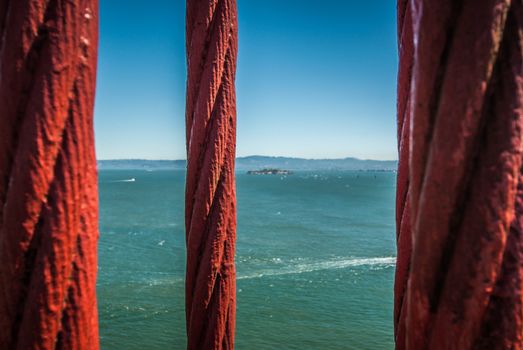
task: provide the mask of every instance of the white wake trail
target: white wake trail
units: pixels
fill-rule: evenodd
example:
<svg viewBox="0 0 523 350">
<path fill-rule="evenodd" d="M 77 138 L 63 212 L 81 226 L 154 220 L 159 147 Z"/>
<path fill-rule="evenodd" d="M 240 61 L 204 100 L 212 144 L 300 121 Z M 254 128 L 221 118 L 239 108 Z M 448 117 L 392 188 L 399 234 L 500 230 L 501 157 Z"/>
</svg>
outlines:
<svg viewBox="0 0 523 350">
<path fill-rule="evenodd" d="M 281 268 L 276 268 L 257 271 L 258 272 L 238 276 L 237 279 L 245 279 L 260 278 L 266 276 L 272 276 L 294 274 L 298 274 L 317 271 L 325 270 L 342 269 L 352 267 L 365 266 L 369 266 L 383 268 L 391 267 L 395 265 L 396 261 L 396 257 L 376 257 L 374 258 L 353 258 L 306 263 L 282 266 Z"/>
</svg>

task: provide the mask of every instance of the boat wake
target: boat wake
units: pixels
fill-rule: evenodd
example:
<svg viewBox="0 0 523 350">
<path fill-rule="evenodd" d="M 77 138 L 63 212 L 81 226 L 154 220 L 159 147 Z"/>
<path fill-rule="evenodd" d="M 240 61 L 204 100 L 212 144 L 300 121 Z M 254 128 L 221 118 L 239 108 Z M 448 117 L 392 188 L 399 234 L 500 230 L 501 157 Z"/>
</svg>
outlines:
<svg viewBox="0 0 523 350">
<path fill-rule="evenodd" d="M 315 262 L 308 263 L 292 264 L 276 268 L 262 270 L 244 275 L 239 274 L 238 279 L 246 279 L 261 278 L 265 276 L 272 276 L 296 274 L 327 270 L 340 269 L 363 266 L 368 266 L 372 269 L 379 269 L 392 267 L 396 264 L 396 257 L 377 257 L 375 258 L 353 258 Z"/>
<path fill-rule="evenodd" d="M 327 270 L 342 269 L 356 267 L 366 267 L 370 270 L 381 270 L 395 266 L 396 262 L 396 257 L 377 257 L 373 258 L 348 258 L 315 262 L 291 264 L 286 264 L 279 259 L 274 260 L 281 262 L 281 267 L 275 267 L 244 273 L 239 272 L 237 276 L 237 280 L 250 279 L 254 279 L 266 277 L 286 275 L 292 275 Z M 169 284 L 176 284 L 184 282 L 184 278 L 174 276 L 170 273 L 160 272 L 149 272 L 150 276 L 146 279 L 149 286 L 153 286 Z M 241 267 L 241 261 L 238 265 Z"/>
<path fill-rule="evenodd" d="M 131 179 L 116 180 L 112 182 L 134 182 L 137 180 L 134 178 L 129 178 Z"/>
</svg>

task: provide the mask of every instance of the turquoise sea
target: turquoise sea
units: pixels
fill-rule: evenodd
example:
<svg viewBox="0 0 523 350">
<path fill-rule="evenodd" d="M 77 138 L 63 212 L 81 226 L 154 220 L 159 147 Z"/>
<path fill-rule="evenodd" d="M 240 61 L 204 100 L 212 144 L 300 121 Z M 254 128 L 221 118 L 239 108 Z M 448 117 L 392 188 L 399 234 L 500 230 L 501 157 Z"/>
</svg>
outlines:
<svg viewBox="0 0 523 350">
<path fill-rule="evenodd" d="M 395 188 L 395 174 L 382 172 L 318 172 L 299 172 L 286 176 L 237 174 L 238 213 L 237 268 L 237 312 L 236 349 L 262 350 L 267 349 L 333 349 L 393 349 L 392 301 L 395 254 L 394 198 Z M 100 204 L 100 228 L 98 293 L 101 345 L 104 350 L 185 349 L 184 298 L 184 171 L 102 170 L 99 174 Z"/>
</svg>

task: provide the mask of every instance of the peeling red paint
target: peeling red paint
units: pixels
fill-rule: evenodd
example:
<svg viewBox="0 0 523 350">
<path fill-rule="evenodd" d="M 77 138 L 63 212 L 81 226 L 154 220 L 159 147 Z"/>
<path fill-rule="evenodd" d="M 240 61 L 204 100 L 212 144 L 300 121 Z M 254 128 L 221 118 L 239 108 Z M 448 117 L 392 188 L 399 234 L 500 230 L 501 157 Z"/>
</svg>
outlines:
<svg viewBox="0 0 523 350">
<path fill-rule="evenodd" d="M 98 201 L 93 129 L 93 113 L 98 33 L 98 5 L 96 0 L 9 0 L 1 0 L 0 6 L 0 192 L 0 349 L 98 349 L 98 326 L 95 288 L 97 264 L 96 249 L 98 234 Z"/>
<path fill-rule="evenodd" d="M 398 2 L 400 57 L 398 108 L 400 151 L 397 200 L 398 214 L 398 265 L 395 284 L 395 323 L 396 349 L 523 349 L 523 326 L 521 224 L 521 186 L 523 107 L 523 5 L 521 1 L 491 0 L 479 2 L 408 0 Z"/>
<path fill-rule="evenodd" d="M 188 162 L 186 188 L 186 229 L 187 251 L 186 294 L 186 317 L 189 349 L 234 349 L 235 310 L 235 268 L 234 261 L 236 230 L 236 201 L 234 171 L 236 132 L 235 76 L 237 49 L 237 13 L 235 0 L 212 1 L 188 0 L 186 29 L 188 78 L 187 83 L 186 121 Z"/>
</svg>

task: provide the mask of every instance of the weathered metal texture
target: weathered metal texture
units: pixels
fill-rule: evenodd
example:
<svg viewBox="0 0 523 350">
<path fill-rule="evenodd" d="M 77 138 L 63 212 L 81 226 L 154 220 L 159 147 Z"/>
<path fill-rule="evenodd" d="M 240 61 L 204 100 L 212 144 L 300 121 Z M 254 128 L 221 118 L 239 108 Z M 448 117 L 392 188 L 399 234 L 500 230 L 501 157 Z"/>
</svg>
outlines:
<svg viewBox="0 0 523 350">
<path fill-rule="evenodd" d="M 95 283 L 97 266 L 96 245 L 98 236 L 97 183 L 93 130 L 93 108 L 97 52 L 97 0 L 0 0 L 0 289 L 0 349 L 98 349 L 98 328 Z"/>
<path fill-rule="evenodd" d="M 236 230 L 236 201 L 234 173 L 236 130 L 235 75 L 237 51 L 237 13 L 235 0 L 187 0 L 186 32 L 188 77 L 187 84 L 186 119 L 188 163 L 186 186 L 186 232 L 187 254 L 186 289 L 186 318 L 189 349 L 232 349 L 234 345 L 235 311 L 235 268 L 234 261 Z"/>
<path fill-rule="evenodd" d="M 409 190 L 409 173 L 410 109 L 410 95 L 413 61 L 413 32 L 411 7 L 408 0 L 398 0 L 397 7 L 398 41 L 399 62 L 397 92 L 397 132 L 399 161 L 398 165 L 396 203 L 397 259 L 395 275 L 394 296 L 394 316 L 395 336 L 398 343 L 403 343 L 405 335 L 405 325 L 406 307 L 405 292 L 406 294 L 412 245 L 410 215 Z"/>
<path fill-rule="evenodd" d="M 523 349 L 522 239 L 523 211 L 522 145 L 523 109 L 523 4 L 521 0 L 452 1 L 408 0 L 398 2 L 400 54 L 398 109 L 400 149 L 400 167 L 398 177 L 398 269 L 396 276 L 395 328 L 397 349 Z M 412 40 L 408 27 L 412 18 Z"/>
</svg>

